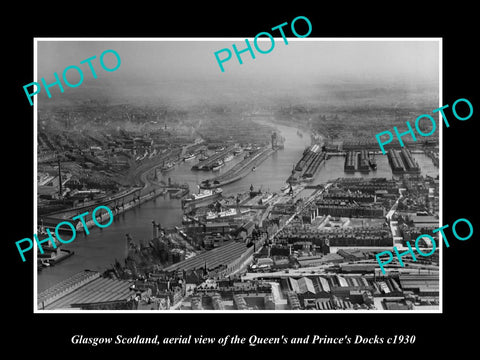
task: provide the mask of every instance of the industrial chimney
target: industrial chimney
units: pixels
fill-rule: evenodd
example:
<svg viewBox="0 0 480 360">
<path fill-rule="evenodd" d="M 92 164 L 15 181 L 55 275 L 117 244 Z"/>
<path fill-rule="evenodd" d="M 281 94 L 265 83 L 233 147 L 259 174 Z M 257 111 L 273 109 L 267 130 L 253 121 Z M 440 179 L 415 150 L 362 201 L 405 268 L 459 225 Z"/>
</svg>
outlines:
<svg viewBox="0 0 480 360">
<path fill-rule="evenodd" d="M 61 168 L 60 163 L 60 159 L 61 158 L 57 157 L 58 165 L 58 170 L 59 186 L 59 196 L 62 197 L 63 192 L 62 185 Z"/>
</svg>

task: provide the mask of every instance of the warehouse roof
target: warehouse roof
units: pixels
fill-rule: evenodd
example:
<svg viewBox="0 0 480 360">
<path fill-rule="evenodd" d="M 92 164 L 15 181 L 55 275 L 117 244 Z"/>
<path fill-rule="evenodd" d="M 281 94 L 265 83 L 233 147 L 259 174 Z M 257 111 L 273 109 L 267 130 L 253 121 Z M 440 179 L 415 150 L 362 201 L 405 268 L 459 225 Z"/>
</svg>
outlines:
<svg viewBox="0 0 480 360">
<path fill-rule="evenodd" d="M 108 278 L 99 277 L 84 285 L 53 302 L 45 307 L 45 310 L 70 308 L 72 304 L 82 304 L 115 301 L 127 300 L 134 294 L 130 289 L 133 282 L 132 281 L 112 279 Z"/>
<path fill-rule="evenodd" d="M 207 269 L 214 269 L 221 265 L 227 265 L 240 257 L 243 253 L 249 249 L 243 242 L 238 242 L 233 240 L 225 243 L 221 246 L 197 255 L 169 266 L 164 271 L 189 270 L 202 268 L 206 265 Z"/>
</svg>

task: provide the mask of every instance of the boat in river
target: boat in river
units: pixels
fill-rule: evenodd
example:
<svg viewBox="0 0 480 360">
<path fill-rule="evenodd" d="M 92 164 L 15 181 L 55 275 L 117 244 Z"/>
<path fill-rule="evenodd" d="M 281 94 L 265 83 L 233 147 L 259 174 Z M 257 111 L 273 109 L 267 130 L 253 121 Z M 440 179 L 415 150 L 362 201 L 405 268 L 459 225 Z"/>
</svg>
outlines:
<svg viewBox="0 0 480 360">
<path fill-rule="evenodd" d="M 187 204 L 191 204 L 213 199 L 220 197 L 223 191 L 220 187 L 215 189 L 207 189 L 203 190 L 198 193 L 191 194 L 190 196 L 185 199 L 184 198 L 184 203 Z"/>
<path fill-rule="evenodd" d="M 196 155 L 194 154 L 188 154 L 182 159 L 185 161 L 189 161 L 195 159 Z"/>
<path fill-rule="evenodd" d="M 235 216 L 242 215 L 250 211 L 250 209 L 242 209 L 238 211 L 234 208 L 230 208 L 219 212 L 212 211 L 208 211 L 205 217 L 206 220 L 222 219 L 229 218 Z"/>
<path fill-rule="evenodd" d="M 200 155 L 198 159 L 200 162 L 203 161 L 207 160 L 209 157 L 204 153 L 200 154 Z"/>
<path fill-rule="evenodd" d="M 232 160 L 233 160 L 234 156 L 233 154 L 228 154 L 223 160 L 223 162 L 228 162 Z"/>
<path fill-rule="evenodd" d="M 216 161 L 212 166 L 212 171 L 217 171 L 222 167 L 225 165 L 223 161 Z"/>
<path fill-rule="evenodd" d="M 235 156 L 240 154 L 244 151 L 243 148 L 239 147 L 237 149 L 236 147 L 233 151 L 233 153 Z"/>
</svg>

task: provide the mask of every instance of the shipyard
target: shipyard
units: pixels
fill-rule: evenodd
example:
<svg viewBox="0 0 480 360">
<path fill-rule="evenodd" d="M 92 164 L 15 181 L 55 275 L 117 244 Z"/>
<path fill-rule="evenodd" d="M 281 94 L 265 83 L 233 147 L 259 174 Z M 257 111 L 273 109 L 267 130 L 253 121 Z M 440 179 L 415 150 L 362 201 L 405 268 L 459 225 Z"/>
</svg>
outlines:
<svg viewBox="0 0 480 360">
<path fill-rule="evenodd" d="M 138 97 L 96 94 L 88 100 L 77 99 L 60 104 L 50 101 L 39 107 L 36 152 L 37 230 L 43 240 L 46 230 L 57 230 L 56 248 L 45 246 L 35 254 L 36 302 L 38 311 L 174 311 L 178 312 L 253 311 L 280 312 L 285 311 L 354 312 L 439 311 L 441 298 L 439 250 L 429 238 L 420 236 L 440 227 L 440 162 L 439 139 L 436 135 L 386 144 L 383 154 L 374 135 L 434 106 L 438 96 L 430 87 L 405 91 L 397 84 L 380 88 L 375 84 L 314 83 L 294 93 L 285 83 L 274 90 L 265 84 L 255 88 L 239 80 L 209 84 L 208 91 L 196 88 L 190 80 L 141 84 Z M 381 270 L 375 254 L 396 249 L 403 253 L 418 238 L 418 250 L 432 255 L 415 259 L 408 256 L 393 259 Z M 89 226 L 110 220 L 102 211 L 92 216 L 92 210 L 100 206 L 111 208 L 113 219 L 107 228 Z M 60 244 L 58 237 L 69 238 L 73 229 L 58 224 L 70 220 L 77 236 L 74 242 Z M 252 338 L 252 346 L 272 339 Z M 137 51 L 153 51 L 140 45 Z M 431 237 L 440 244 L 438 232 Z"/>
<path fill-rule="evenodd" d="M 374 309 L 406 309 L 435 307 L 438 302 L 438 251 L 420 263 L 411 261 L 408 268 L 402 268 L 395 258 L 389 265 L 386 274 L 381 273 L 375 257 L 377 252 L 404 247 L 407 240 L 414 238 L 425 229 L 438 226 L 437 208 L 434 204 L 438 194 L 438 176 L 420 174 L 418 161 L 408 149 L 392 150 L 380 161 L 371 161 L 381 155 L 357 145 L 356 150 L 345 150 L 317 140 L 303 131 L 279 125 L 274 132 L 265 131 L 263 143 L 257 144 L 236 142 L 232 145 L 215 143 L 209 150 L 208 141 L 196 141 L 197 153 L 204 155 L 187 160 L 181 154 L 172 160 L 196 181 L 177 177 L 174 171 L 162 172 L 163 158 L 141 177 L 152 186 L 152 200 L 176 201 L 181 214 L 181 221 L 174 226 L 162 226 L 161 219 L 151 220 L 150 233 L 144 241 L 129 232 L 124 234 L 124 260 L 118 259 L 103 271 L 81 271 L 53 287 L 39 293 L 38 306 L 42 309 L 70 308 L 89 309 L 176 309 L 180 310 L 249 309 L 281 310 L 298 309 L 337 310 Z M 263 164 L 274 154 L 287 151 L 291 140 L 314 143 L 298 149 L 298 157 L 276 189 L 255 181 L 248 185 L 249 176 L 261 172 Z M 237 152 L 218 176 L 211 168 L 210 175 L 197 176 L 199 170 L 232 152 Z M 342 165 L 341 176 L 322 181 L 318 178 L 332 160 Z M 243 191 L 229 191 L 229 184 L 243 180 Z M 141 206 L 141 192 L 135 189 L 132 206 Z M 369 178 L 353 176 L 358 170 L 359 175 L 373 173 L 380 176 Z M 103 293 L 111 287 L 119 289 L 114 296 Z M 433 245 L 425 242 L 420 245 L 426 251 Z M 90 287 L 93 293 L 85 299 L 85 293 Z M 433 161 L 422 152 L 424 162 Z M 263 124 L 266 118 L 264 114 L 257 118 Z M 403 165 L 403 172 L 397 172 L 398 163 Z M 67 209 L 63 214 L 71 216 L 75 213 Z M 285 135 L 281 147 L 277 138 Z M 414 284 L 420 281 L 422 285 L 416 289 Z M 45 255 L 39 264 L 45 266 Z M 55 265 L 55 255 L 49 265 Z"/>
</svg>

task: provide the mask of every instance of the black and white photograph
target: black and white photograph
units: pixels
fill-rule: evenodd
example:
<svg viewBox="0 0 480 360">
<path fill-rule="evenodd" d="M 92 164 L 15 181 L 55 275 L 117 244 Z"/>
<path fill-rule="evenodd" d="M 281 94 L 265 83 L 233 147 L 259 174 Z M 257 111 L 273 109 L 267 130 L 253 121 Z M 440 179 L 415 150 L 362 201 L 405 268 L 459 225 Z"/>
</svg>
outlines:
<svg viewBox="0 0 480 360">
<path fill-rule="evenodd" d="M 398 4 L 353 3 L 279 4 L 263 9 L 242 3 L 204 4 L 89 4 L 54 8 L 53 4 L 31 4 L 21 11 L 8 12 L 15 22 L 4 21 L 4 134 L 2 166 L 4 216 L 4 320 L 6 353 L 22 357 L 31 348 L 35 357 L 87 356 L 91 358 L 235 357 L 263 358 L 318 357 L 349 358 L 439 356 L 451 351 L 468 354 L 476 343 L 476 332 L 469 327 L 475 318 L 478 235 L 477 119 L 478 106 L 475 12 L 472 6 L 460 3 L 425 7 L 405 2 Z"/>
<path fill-rule="evenodd" d="M 441 39 L 373 39 L 271 38 L 247 40 L 171 39 L 58 40 L 40 39 L 36 42 L 39 92 L 36 96 L 37 122 L 37 237 L 48 240 L 36 247 L 37 310 L 172 311 L 441 311 L 439 239 L 439 211 L 441 182 L 438 121 L 431 112 L 440 107 L 441 75 Z M 433 115 L 415 122 L 420 114 Z M 56 84 L 54 73 L 63 74 Z"/>
</svg>

